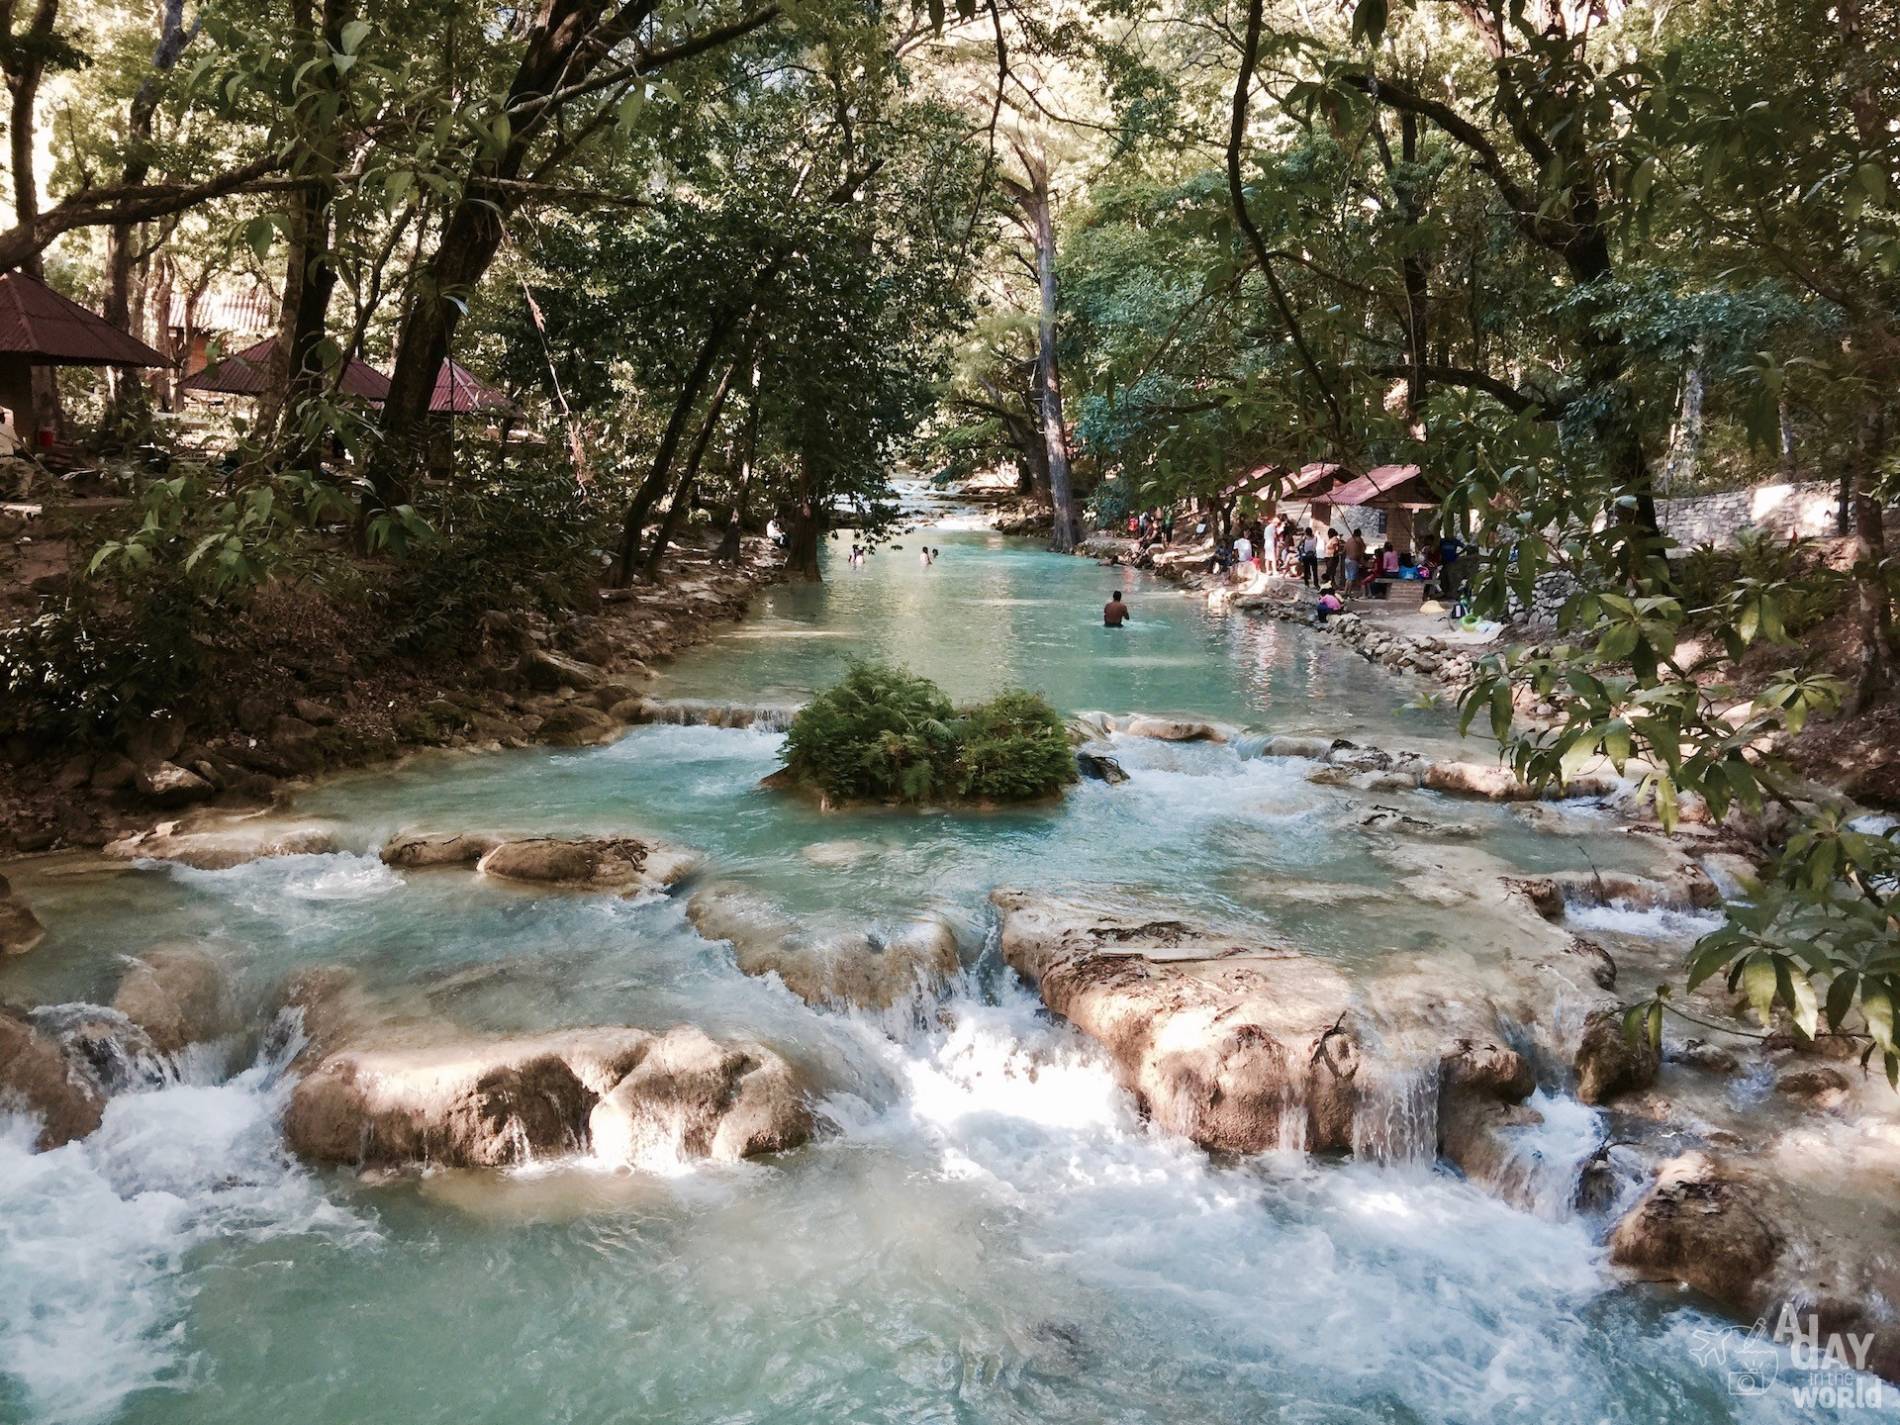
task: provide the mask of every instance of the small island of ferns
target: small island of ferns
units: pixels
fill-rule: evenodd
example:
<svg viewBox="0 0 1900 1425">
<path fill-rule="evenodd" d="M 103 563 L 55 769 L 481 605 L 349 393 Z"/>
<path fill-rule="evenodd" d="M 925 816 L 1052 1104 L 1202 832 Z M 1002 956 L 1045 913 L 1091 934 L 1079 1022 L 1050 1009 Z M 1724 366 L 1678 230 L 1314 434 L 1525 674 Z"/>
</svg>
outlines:
<svg viewBox="0 0 1900 1425">
<path fill-rule="evenodd" d="M 762 781 L 764 786 L 815 795 L 826 808 L 856 804 L 993 806 L 1049 799 L 1077 778 L 1071 741 L 1063 719 L 1040 694 L 1010 689 L 983 703 L 960 709 L 931 680 L 883 663 L 859 662 L 834 686 L 820 693 L 798 713 L 786 737 L 786 766 Z"/>
</svg>

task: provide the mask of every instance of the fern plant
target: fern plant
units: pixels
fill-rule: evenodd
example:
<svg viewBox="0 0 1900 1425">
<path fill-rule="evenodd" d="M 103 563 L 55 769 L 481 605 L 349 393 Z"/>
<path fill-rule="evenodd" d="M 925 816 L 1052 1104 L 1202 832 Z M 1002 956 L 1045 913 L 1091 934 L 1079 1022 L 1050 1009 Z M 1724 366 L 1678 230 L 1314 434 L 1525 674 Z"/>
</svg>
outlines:
<svg viewBox="0 0 1900 1425">
<path fill-rule="evenodd" d="M 1016 801 L 1045 796 L 1074 778 L 1073 759 L 1063 721 L 1042 697 L 1015 690 L 960 713 L 930 680 L 882 663 L 857 662 L 837 685 L 819 694 L 796 716 L 786 739 L 787 768 L 795 780 L 838 800 L 878 800 L 914 803 L 951 798 Z"/>
</svg>

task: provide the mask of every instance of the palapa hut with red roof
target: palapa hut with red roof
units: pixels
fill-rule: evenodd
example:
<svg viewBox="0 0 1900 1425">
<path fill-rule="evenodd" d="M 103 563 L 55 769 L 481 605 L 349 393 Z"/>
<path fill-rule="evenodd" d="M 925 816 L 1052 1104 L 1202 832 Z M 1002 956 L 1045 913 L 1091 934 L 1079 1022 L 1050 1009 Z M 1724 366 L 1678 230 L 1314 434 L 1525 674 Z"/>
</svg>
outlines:
<svg viewBox="0 0 1900 1425">
<path fill-rule="evenodd" d="M 188 375 L 181 383 L 180 390 L 189 393 L 222 393 L 256 398 L 264 394 L 268 387 L 271 363 L 278 339 L 274 335 Z M 339 387 L 339 394 L 378 406 L 388 395 L 390 380 L 386 375 L 358 358 L 351 358 L 346 365 Z"/>
<path fill-rule="evenodd" d="M 42 432 L 33 394 L 32 368 L 37 365 L 71 365 L 101 367 L 164 367 L 167 361 L 153 348 L 57 293 L 37 278 L 16 270 L 0 276 L 0 404 L 8 412 L 17 438 L 36 445 L 50 443 L 50 432 Z"/>
</svg>

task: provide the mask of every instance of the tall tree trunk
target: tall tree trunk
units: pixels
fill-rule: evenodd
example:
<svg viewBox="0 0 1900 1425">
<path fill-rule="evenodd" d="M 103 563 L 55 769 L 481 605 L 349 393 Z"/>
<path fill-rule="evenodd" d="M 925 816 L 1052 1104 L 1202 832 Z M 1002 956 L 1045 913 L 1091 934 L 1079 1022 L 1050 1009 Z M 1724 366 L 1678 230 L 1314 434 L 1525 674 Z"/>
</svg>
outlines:
<svg viewBox="0 0 1900 1425">
<path fill-rule="evenodd" d="M 1668 494 L 1681 488 L 1695 477 L 1705 430 L 1704 407 L 1706 388 L 1704 349 L 1699 345 L 1696 358 L 1684 372 L 1678 417 L 1660 482 L 1663 493 Z"/>
<path fill-rule="evenodd" d="M 698 481 L 701 464 L 715 432 L 736 373 L 751 360 L 749 350 L 743 352 L 727 367 L 711 397 L 688 455 L 685 468 L 674 490 L 671 504 L 643 564 L 642 575 L 649 582 L 657 579 L 665 553 L 683 525 Z"/>
<path fill-rule="evenodd" d="M 820 581 L 819 551 L 824 531 L 824 510 L 815 493 L 818 485 L 807 456 L 801 459 L 798 497 L 789 522 L 787 554 L 787 570 L 791 577 L 813 582 Z"/>
<path fill-rule="evenodd" d="M 744 523 L 756 459 L 760 416 L 760 374 L 758 366 L 754 365 L 751 371 L 745 425 L 739 448 L 739 479 L 722 540 L 715 557 L 720 563 L 737 564 L 741 556 Z"/>
<path fill-rule="evenodd" d="M 184 0 L 164 0 L 158 16 L 159 30 L 151 62 L 151 72 L 142 80 L 129 108 L 127 127 L 128 153 L 121 181 L 129 186 L 144 183 L 150 172 L 149 147 L 153 139 L 161 76 L 172 70 L 198 27 L 187 30 L 183 22 Z M 133 331 L 132 275 L 137 227 L 119 222 L 108 230 L 106 261 L 106 291 L 102 314 L 107 322 L 123 330 Z M 137 368 L 111 368 L 108 423 L 130 433 L 144 425 L 149 409 L 149 392 Z M 162 323 L 170 314 L 161 313 Z"/>
<path fill-rule="evenodd" d="M 39 0 L 23 32 L 16 36 L 11 27 L 11 5 L 6 24 L 4 71 L 10 98 L 8 133 L 16 225 L 30 225 L 41 213 L 34 160 L 37 99 L 58 14 L 58 0 Z M 58 437 L 64 428 L 55 367 L 34 365 L 30 370 L 35 422 Z M 38 250 L 18 265 L 35 279 L 44 279 L 43 265 Z M 36 444 L 37 430 L 19 430 L 15 433 L 30 444 Z"/>
<path fill-rule="evenodd" d="M 641 537 L 647 518 L 669 485 L 673 461 L 688 420 L 713 366 L 730 335 L 735 321 L 728 313 L 717 312 L 675 402 L 648 474 L 632 498 L 625 514 L 615 576 L 617 587 L 627 587 L 639 558 Z"/>
<path fill-rule="evenodd" d="M 1880 481 L 1887 440 L 1885 408 L 1875 401 L 1864 414 L 1854 473 L 1852 502 L 1854 518 L 1854 576 L 1856 595 L 1856 674 L 1852 710 L 1863 711 L 1875 703 L 1886 690 L 1891 676 L 1890 602 L 1886 585 L 1884 519 L 1880 496 Z"/>
<path fill-rule="evenodd" d="M 345 77 L 327 57 L 342 50 L 341 31 L 354 15 L 357 0 L 323 0 L 320 15 L 312 12 L 309 0 L 294 0 L 293 14 L 310 61 L 315 88 L 300 104 L 303 129 L 295 171 L 308 181 L 293 194 L 290 204 L 290 237 L 279 339 L 273 354 L 272 377 L 281 377 L 281 404 L 276 413 L 279 448 L 289 468 L 312 470 L 320 463 L 325 433 L 313 423 L 306 405 L 324 393 L 332 373 L 323 353 L 329 308 L 338 279 L 332 248 L 334 207 L 340 154 L 338 124 Z"/>
<path fill-rule="evenodd" d="M 1039 296 L 1037 363 L 1042 445 L 1046 455 L 1049 491 L 1053 517 L 1051 549 L 1063 553 L 1074 552 L 1076 527 L 1070 459 L 1057 354 L 1057 285 L 1052 207 L 1045 169 L 1032 171 L 1030 212 L 1037 265 Z"/>
</svg>

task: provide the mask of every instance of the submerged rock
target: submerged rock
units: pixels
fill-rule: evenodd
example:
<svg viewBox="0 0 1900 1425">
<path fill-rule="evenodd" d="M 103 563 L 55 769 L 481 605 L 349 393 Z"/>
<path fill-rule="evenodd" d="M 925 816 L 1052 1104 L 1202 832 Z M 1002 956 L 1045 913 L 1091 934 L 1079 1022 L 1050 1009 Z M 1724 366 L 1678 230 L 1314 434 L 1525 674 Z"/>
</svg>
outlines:
<svg viewBox="0 0 1900 1425">
<path fill-rule="evenodd" d="M 153 948 L 131 963 L 120 983 L 110 1007 L 146 1033 L 159 1052 L 173 1055 L 190 1043 L 218 1038 L 237 1027 L 232 1019 L 226 975 L 216 958 L 198 946 L 178 945 Z"/>
<path fill-rule="evenodd" d="M 1413 816 L 1394 807 L 1376 806 L 1360 818 L 1359 825 L 1364 829 L 1388 832 L 1428 839 L 1468 839 L 1477 835 L 1477 828 L 1470 823 L 1429 819 Z"/>
<path fill-rule="evenodd" d="M 442 866 L 473 865 L 502 842 L 499 836 L 481 833 L 442 833 L 407 832 L 394 835 L 381 847 L 380 858 L 384 864 L 397 868 L 416 869 Z"/>
<path fill-rule="evenodd" d="M 148 831 L 129 834 L 105 846 L 105 854 L 117 859 L 169 861 L 203 870 L 223 870 L 262 859 L 296 855 L 333 853 L 338 849 L 332 832 L 322 825 L 288 823 L 263 817 L 196 822 L 164 822 Z"/>
<path fill-rule="evenodd" d="M 625 894 L 664 890 L 682 880 L 697 862 L 690 853 L 658 843 L 629 837 L 574 838 L 536 837 L 500 841 L 480 857 L 476 867 L 482 874 L 501 879 Z"/>
<path fill-rule="evenodd" d="M 29 906 L 15 895 L 5 877 L 0 875 L 0 955 L 14 955 L 28 953 L 44 939 L 44 927 Z"/>
<path fill-rule="evenodd" d="M 24 1014 L 0 1004 L 0 1105 L 28 1113 L 40 1119 L 41 1129 L 35 1144 L 42 1152 L 86 1136 L 99 1126 L 103 1112 L 103 1095 L 68 1058 L 55 1039 L 39 1030 Z"/>
<path fill-rule="evenodd" d="M 628 1027 L 592 1027 L 537 1036 L 439 1039 L 424 1030 L 425 1043 L 411 1044 L 400 1031 L 374 1029 L 365 1041 L 329 1053 L 297 1083 L 284 1117 L 285 1140 L 307 1162 L 379 1167 L 416 1165 L 495 1167 L 590 1151 L 599 1132 L 609 1161 L 632 1162 L 640 1155 L 669 1150 L 678 1160 L 737 1157 L 794 1146 L 809 1136 L 812 1120 L 786 1064 L 758 1045 L 722 1046 L 684 1025 L 663 1035 Z"/>
<path fill-rule="evenodd" d="M 922 995 L 935 995 L 960 966 L 955 931 L 939 916 L 921 916 L 888 933 L 845 931 L 832 934 L 812 933 L 793 922 L 767 900 L 735 885 L 712 885 L 697 891 L 688 902 L 687 917 L 702 938 L 731 942 L 740 972 L 757 977 L 777 975 L 790 991 L 811 1005 L 884 1009 Z"/>
</svg>

